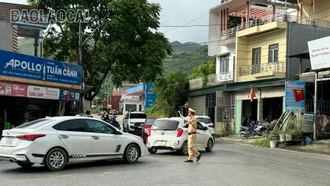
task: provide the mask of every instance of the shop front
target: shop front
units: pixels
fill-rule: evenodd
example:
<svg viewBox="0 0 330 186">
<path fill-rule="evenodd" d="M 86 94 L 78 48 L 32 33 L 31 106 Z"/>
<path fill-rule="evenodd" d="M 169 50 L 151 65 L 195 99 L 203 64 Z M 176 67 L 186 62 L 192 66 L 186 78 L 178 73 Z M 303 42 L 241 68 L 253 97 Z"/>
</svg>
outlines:
<svg viewBox="0 0 330 186">
<path fill-rule="evenodd" d="M 55 116 L 60 115 L 60 105 L 65 105 L 66 114 L 70 113 L 80 99 L 81 82 L 82 68 L 79 66 L 40 58 L 7 51 L 0 50 L 1 59 L 0 60 L 0 114 L 5 123 L 10 123 L 11 126 L 17 126 L 23 123 L 48 116 Z M 66 104 L 60 104 L 64 102 Z"/>
</svg>

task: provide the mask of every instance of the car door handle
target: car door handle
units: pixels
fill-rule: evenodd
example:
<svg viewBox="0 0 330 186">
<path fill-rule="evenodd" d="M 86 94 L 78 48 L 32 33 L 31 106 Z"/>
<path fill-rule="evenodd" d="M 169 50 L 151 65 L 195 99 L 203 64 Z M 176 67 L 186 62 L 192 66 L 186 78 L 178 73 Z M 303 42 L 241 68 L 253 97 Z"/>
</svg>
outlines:
<svg viewBox="0 0 330 186">
<path fill-rule="evenodd" d="M 92 136 L 92 138 L 96 140 L 101 139 L 97 136 Z"/>
<path fill-rule="evenodd" d="M 66 135 L 60 135 L 60 137 L 66 139 L 70 137 Z"/>
</svg>

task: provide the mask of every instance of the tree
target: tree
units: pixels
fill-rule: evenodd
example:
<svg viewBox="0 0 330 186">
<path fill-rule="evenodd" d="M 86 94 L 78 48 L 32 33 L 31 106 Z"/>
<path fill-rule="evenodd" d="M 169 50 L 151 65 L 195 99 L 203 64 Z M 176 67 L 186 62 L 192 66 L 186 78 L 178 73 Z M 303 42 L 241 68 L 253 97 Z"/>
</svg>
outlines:
<svg viewBox="0 0 330 186">
<path fill-rule="evenodd" d="M 179 107 L 179 106 L 184 105 L 185 101 L 187 100 L 189 88 L 188 76 L 184 73 L 180 71 L 168 74 L 165 78 L 158 79 L 155 83 L 155 90 L 157 93 L 157 99 L 150 110 L 152 111 L 147 111 L 147 114 L 157 116 L 162 116 L 166 115 L 167 117 L 176 116 L 176 113 Z"/>
<path fill-rule="evenodd" d="M 48 30 L 48 36 L 44 39 L 45 56 L 60 61 L 65 61 L 78 64 L 83 67 L 83 80 L 85 84 L 93 86 L 92 90 L 93 94 L 88 100 L 92 100 L 99 92 L 105 79 L 110 75 L 113 85 L 120 87 L 123 81 L 128 81 L 134 83 L 141 83 L 154 82 L 157 78 L 163 74 L 163 59 L 172 54 L 172 48 L 167 38 L 161 33 L 156 30 L 160 27 L 159 16 L 161 8 L 159 4 L 150 3 L 146 0 L 60 0 L 56 1 L 52 0 L 29 0 L 30 4 L 34 5 L 40 8 L 56 12 L 61 9 L 66 11 L 71 10 L 79 11 L 77 10 L 88 10 L 88 21 L 81 23 L 81 19 L 77 19 L 73 22 L 68 21 L 69 17 L 65 17 L 64 21 L 56 20 L 56 24 Z M 83 32 L 83 41 L 87 40 L 82 47 L 82 62 L 77 61 L 79 52 L 79 20 L 81 24 Z M 85 12 L 81 11 L 81 17 L 87 16 Z"/>
<path fill-rule="evenodd" d="M 190 76 L 189 75 L 189 79 L 202 78 L 204 83 L 205 84 L 208 80 L 208 75 L 217 73 L 216 72 L 216 63 L 215 59 L 212 59 L 208 61 L 201 64 L 201 65 L 194 68 Z"/>
</svg>

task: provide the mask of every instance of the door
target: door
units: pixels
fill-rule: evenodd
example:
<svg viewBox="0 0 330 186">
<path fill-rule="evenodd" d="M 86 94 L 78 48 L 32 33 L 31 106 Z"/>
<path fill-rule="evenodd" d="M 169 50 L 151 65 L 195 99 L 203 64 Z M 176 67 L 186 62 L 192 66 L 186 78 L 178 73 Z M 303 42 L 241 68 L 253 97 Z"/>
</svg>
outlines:
<svg viewBox="0 0 330 186">
<path fill-rule="evenodd" d="M 252 66 L 251 68 L 252 74 L 260 73 L 261 65 L 261 48 L 254 48 L 252 51 Z"/>
<path fill-rule="evenodd" d="M 199 148 L 204 148 L 207 142 L 209 132 L 208 130 L 204 130 L 204 126 L 200 123 L 198 121 L 197 126 L 197 133 L 196 146 L 197 144 Z"/>
<path fill-rule="evenodd" d="M 73 157 L 85 157 L 91 153 L 91 138 L 88 132 L 87 131 L 86 123 L 84 120 L 80 119 L 76 119 L 74 120 L 70 120 L 62 122 L 58 124 L 53 127 L 56 131 L 57 129 L 57 134 L 60 139 Z"/>
<path fill-rule="evenodd" d="M 91 152 L 92 156 L 107 156 L 117 154 L 122 154 L 124 147 L 121 147 L 121 136 L 116 134 L 116 129 L 110 126 L 110 125 L 100 121 L 92 120 L 86 120 L 86 121 L 91 138 L 92 142 L 92 148 Z"/>
</svg>

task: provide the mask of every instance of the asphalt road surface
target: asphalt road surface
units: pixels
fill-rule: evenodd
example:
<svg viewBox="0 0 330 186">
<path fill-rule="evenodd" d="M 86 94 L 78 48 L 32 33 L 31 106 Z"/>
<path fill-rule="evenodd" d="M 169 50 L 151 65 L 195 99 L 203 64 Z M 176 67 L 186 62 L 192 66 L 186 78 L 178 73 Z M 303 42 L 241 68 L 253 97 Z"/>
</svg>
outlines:
<svg viewBox="0 0 330 186">
<path fill-rule="evenodd" d="M 162 151 L 153 155 L 149 154 L 139 160 L 137 164 L 130 165 L 117 161 L 100 162 L 84 164 L 70 165 L 62 171 L 58 172 L 52 172 L 48 171 L 43 167 L 33 167 L 29 170 L 23 170 L 14 163 L 4 162 L 0 162 L 0 185 L 49 186 L 71 186 L 75 185 L 98 186 L 110 185 L 123 186 L 129 185 L 138 186 L 152 185 L 163 186 L 175 185 L 186 186 L 207 186 L 211 185 L 234 186 L 278 186 L 283 185 L 306 186 L 330 186 L 330 160 L 323 157 L 307 155 L 302 153 L 283 151 L 246 146 L 222 141 L 217 141 L 213 152 L 209 153 L 201 151 L 203 155 L 200 162 L 188 163 L 182 162 L 188 158 L 169 151 Z"/>
</svg>

